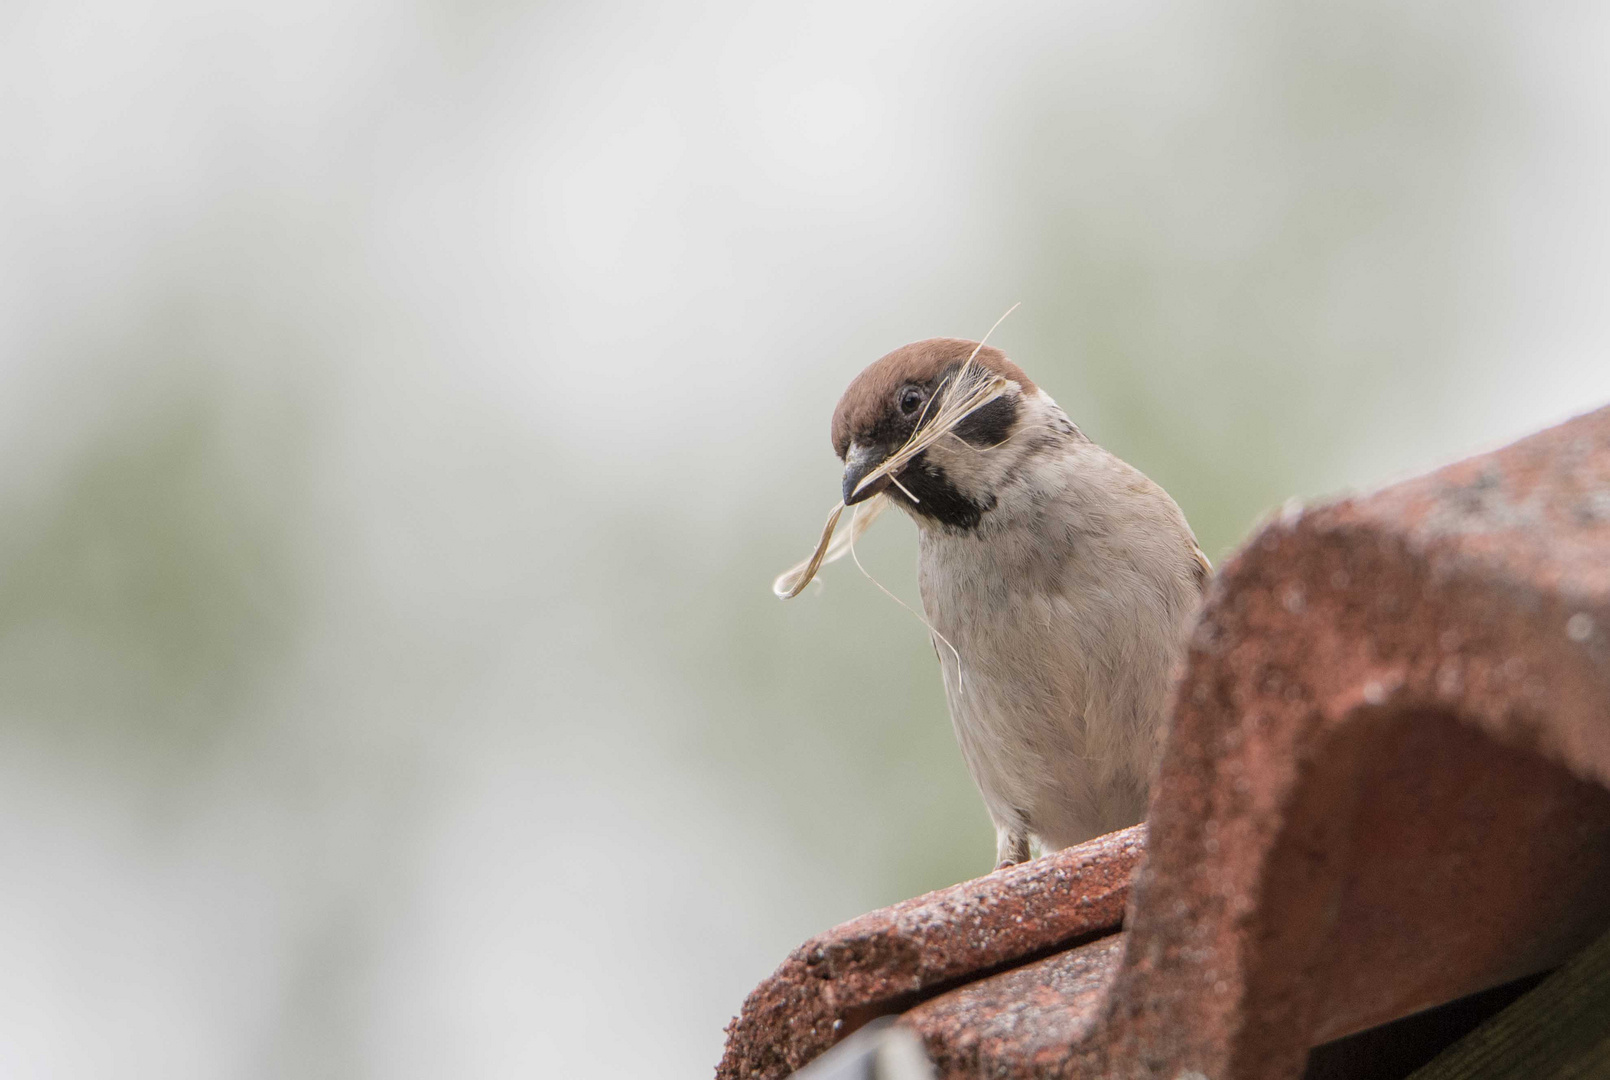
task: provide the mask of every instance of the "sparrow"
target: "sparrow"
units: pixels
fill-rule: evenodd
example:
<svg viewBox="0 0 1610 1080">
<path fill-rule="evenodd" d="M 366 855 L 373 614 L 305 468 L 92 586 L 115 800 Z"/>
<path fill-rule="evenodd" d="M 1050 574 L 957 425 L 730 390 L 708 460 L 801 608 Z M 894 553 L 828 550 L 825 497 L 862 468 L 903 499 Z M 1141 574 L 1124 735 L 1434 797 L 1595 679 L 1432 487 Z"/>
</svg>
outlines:
<svg viewBox="0 0 1610 1080">
<path fill-rule="evenodd" d="M 997 869 L 1028 860 L 1032 844 L 1051 852 L 1140 821 L 1146 814 L 1151 775 L 1165 731 L 1168 692 L 1212 569 L 1179 507 L 1159 485 L 1088 438 L 1053 400 L 999 350 L 960 339 L 931 339 L 904 346 L 873 362 L 850 384 L 832 415 L 831 444 L 843 464 L 843 500 L 848 506 L 882 494 L 912 518 L 919 530 L 918 581 L 960 750 L 996 830 Z M 1004 391 L 896 471 L 861 482 L 906 443 L 964 367 L 1004 378 Z"/>
</svg>

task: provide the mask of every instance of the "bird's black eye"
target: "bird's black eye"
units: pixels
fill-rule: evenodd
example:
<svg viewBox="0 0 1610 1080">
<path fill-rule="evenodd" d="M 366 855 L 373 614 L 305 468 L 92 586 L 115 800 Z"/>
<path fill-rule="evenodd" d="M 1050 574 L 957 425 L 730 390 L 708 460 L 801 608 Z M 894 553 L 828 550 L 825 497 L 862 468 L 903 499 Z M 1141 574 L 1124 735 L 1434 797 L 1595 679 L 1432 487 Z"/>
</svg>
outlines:
<svg viewBox="0 0 1610 1080">
<path fill-rule="evenodd" d="M 906 415 L 911 415 L 916 413 L 923 403 L 924 395 L 917 387 L 907 387 L 902 390 L 899 400 L 899 406 L 902 413 Z"/>
</svg>

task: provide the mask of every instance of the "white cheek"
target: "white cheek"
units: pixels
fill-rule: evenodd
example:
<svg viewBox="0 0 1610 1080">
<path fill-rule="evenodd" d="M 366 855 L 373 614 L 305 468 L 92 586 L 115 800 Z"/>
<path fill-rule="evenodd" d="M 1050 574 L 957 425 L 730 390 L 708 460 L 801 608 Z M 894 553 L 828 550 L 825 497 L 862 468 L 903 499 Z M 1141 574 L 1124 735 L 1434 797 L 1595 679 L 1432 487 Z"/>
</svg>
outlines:
<svg viewBox="0 0 1610 1080">
<path fill-rule="evenodd" d="M 945 471 L 946 476 L 961 494 L 977 501 L 996 495 L 1002 486 L 1010 467 L 1011 455 L 1005 452 L 1005 447 L 976 447 L 955 435 L 942 440 L 929 450 L 931 460 Z"/>
</svg>

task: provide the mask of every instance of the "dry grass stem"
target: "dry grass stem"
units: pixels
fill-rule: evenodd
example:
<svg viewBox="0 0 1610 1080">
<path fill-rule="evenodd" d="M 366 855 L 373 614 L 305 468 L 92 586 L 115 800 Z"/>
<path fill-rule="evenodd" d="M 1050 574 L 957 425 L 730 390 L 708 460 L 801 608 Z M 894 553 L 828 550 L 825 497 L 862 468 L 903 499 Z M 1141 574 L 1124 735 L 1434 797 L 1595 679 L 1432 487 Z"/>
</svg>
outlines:
<svg viewBox="0 0 1610 1080">
<path fill-rule="evenodd" d="M 831 512 L 818 545 L 811 557 L 780 575 L 773 583 L 773 591 L 779 598 L 790 599 L 798 595 L 812 580 L 820 567 L 838 560 L 853 549 L 854 543 L 887 507 L 889 501 L 880 495 L 856 505 L 849 528 L 844 535 L 835 538 L 833 534 L 845 506 L 840 501 Z"/>
<path fill-rule="evenodd" d="M 848 547 L 857 569 L 883 593 L 911 614 L 928 629 L 932 638 L 946 647 L 955 658 L 957 667 L 958 694 L 964 694 L 965 688 L 960 654 L 953 644 L 929 622 L 925 616 L 909 605 L 885 586 L 863 566 L 854 547 L 855 534 L 852 530 Z M 941 660 L 942 677 L 946 677 L 945 666 Z"/>
<path fill-rule="evenodd" d="M 1020 304 L 1015 304 L 1000 317 L 953 376 L 947 377 L 926 406 L 913 432 L 904 445 L 858 482 L 856 493 L 885 476 L 914 502 L 918 501 L 894 475 L 934 443 L 947 436 L 969 415 L 1000 397 L 1006 392 L 1007 379 L 977 367 L 974 361 L 991 334 Z M 833 538 L 845 505 L 841 500 L 831 511 L 815 549 L 809 558 L 774 579 L 773 593 L 783 600 L 798 596 L 824 564 L 842 557 L 887 504 L 882 494 L 857 505 L 848 539 L 842 546 Z"/>
</svg>

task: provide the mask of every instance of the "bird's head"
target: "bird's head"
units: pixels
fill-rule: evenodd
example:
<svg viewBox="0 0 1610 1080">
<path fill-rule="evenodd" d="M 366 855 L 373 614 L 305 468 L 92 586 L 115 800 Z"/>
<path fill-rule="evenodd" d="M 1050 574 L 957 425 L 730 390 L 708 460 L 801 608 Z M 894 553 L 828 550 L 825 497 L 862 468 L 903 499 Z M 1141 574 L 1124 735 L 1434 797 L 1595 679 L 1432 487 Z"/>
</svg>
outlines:
<svg viewBox="0 0 1610 1080">
<path fill-rule="evenodd" d="M 848 386 L 834 413 L 831 432 L 834 451 L 845 464 L 843 492 L 846 505 L 883 493 L 919 520 L 959 529 L 972 529 L 993 509 L 1017 453 L 995 453 L 1046 406 L 1062 415 L 1015 364 L 997 349 L 960 339 L 930 339 L 899 348 L 871 364 Z M 970 369 L 1006 379 L 1005 393 L 966 416 L 950 433 L 928 447 L 897 471 L 862 486 L 861 481 L 906 444 L 917 430 L 931 421 L 971 355 Z"/>
</svg>

